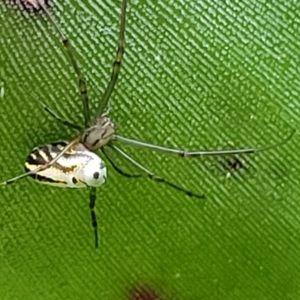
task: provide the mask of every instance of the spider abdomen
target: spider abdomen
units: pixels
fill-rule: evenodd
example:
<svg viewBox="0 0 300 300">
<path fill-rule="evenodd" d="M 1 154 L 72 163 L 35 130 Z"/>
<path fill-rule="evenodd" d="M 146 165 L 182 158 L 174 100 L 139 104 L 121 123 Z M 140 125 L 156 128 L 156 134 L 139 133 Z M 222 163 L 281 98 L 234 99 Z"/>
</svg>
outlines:
<svg viewBox="0 0 300 300">
<path fill-rule="evenodd" d="M 105 164 L 101 158 L 86 148 L 80 143 L 67 150 L 55 163 L 45 169 L 29 176 L 41 183 L 59 187 L 72 188 L 81 188 L 89 186 L 97 187 L 105 183 L 107 177 Z M 28 156 L 25 163 L 25 172 L 32 171 L 41 166 L 44 166 L 56 157 L 68 143 L 66 142 L 55 143 L 49 144 L 34 148 Z"/>
</svg>

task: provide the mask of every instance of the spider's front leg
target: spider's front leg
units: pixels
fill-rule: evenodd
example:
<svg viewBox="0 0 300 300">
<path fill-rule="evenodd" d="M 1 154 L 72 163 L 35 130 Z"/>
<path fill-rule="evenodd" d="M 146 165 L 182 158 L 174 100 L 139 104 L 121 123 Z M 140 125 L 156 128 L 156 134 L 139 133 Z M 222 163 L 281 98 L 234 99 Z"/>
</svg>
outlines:
<svg viewBox="0 0 300 300">
<path fill-rule="evenodd" d="M 87 127 L 90 121 L 90 115 L 89 104 L 88 93 L 86 83 L 84 78 L 82 74 L 76 59 L 74 53 L 71 43 L 71 41 L 66 37 L 68 36 L 64 35 L 58 24 L 54 19 L 48 10 L 45 5 L 41 0 L 36 0 L 38 1 L 40 6 L 43 10 L 59 35 L 65 48 L 70 60 L 74 70 L 78 78 L 78 87 L 82 103 L 83 109 L 83 113 L 84 117 L 85 127 Z"/>
</svg>

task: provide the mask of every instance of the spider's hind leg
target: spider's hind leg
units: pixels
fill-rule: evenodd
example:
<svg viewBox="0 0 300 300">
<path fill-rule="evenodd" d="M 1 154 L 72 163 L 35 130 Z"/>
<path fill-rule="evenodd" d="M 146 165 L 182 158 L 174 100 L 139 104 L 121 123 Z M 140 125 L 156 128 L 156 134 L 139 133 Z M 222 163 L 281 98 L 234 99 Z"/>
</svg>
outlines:
<svg viewBox="0 0 300 300">
<path fill-rule="evenodd" d="M 188 196 L 203 199 L 206 197 L 202 194 L 195 193 L 180 186 L 162 177 L 155 175 L 153 172 L 146 168 L 135 160 L 122 150 L 116 146 L 114 145 L 110 145 L 111 149 L 112 148 L 118 153 L 131 163 L 141 171 L 151 180 L 158 183 L 162 183 L 171 187 L 181 192 L 182 192 Z"/>
</svg>

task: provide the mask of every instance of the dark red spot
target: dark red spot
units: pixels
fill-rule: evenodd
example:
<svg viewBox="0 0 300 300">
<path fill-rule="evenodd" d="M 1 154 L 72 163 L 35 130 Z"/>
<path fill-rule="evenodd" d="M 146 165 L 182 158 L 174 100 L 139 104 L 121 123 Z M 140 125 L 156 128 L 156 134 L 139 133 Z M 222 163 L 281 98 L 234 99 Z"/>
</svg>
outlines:
<svg viewBox="0 0 300 300">
<path fill-rule="evenodd" d="M 136 287 L 131 291 L 131 295 L 130 300 L 162 300 L 162 299 L 158 294 L 156 291 L 147 287 Z"/>
<path fill-rule="evenodd" d="M 12 0 L 8 0 L 8 3 L 11 4 L 15 5 L 22 9 L 22 10 L 24 9 L 31 12 L 42 11 L 42 9 L 39 1 L 48 9 L 52 7 L 52 5 L 51 0 Z"/>
</svg>

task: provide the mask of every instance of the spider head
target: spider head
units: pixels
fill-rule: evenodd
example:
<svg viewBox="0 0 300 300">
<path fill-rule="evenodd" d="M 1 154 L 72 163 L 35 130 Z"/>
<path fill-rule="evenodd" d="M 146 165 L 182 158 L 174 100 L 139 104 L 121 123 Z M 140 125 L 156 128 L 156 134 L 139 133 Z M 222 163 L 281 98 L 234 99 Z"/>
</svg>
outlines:
<svg viewBox="0 0 300 300">
<path fill-rule="evenodd" d="M 83 133 L 81 139 L 81 143 L 83 143 L 85 147 L 92 151 L 95 151 L 101 148 L 109 143 L 112 139 L 116 129 L 114 124 L 109 117 L 105 116 L 100 116 L 102 117 L 98 118 L 96 124 L 86 129 Z"/>
</svg>

